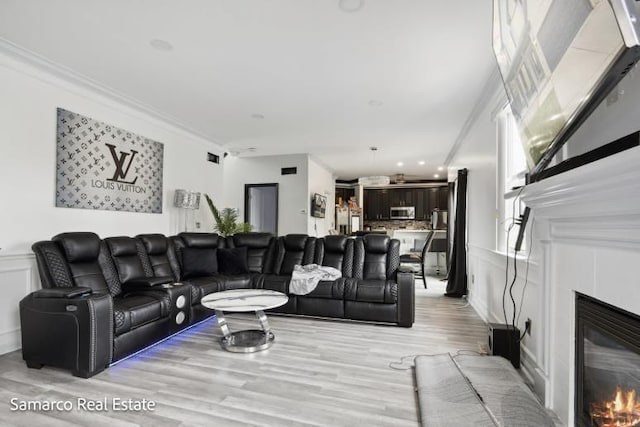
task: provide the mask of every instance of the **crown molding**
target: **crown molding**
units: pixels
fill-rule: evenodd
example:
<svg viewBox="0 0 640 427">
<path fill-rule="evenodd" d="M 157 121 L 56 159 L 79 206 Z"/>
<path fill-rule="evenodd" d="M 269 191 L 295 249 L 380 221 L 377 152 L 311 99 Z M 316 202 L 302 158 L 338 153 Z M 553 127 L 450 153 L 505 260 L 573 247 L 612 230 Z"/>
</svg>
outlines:
<svg viewBox="0 0 640 427">
<path fill-rule="evenodd" d="M 53 61 L 44 56 L 24 48 L 10 41 L 0 37 L 0 55 L 5 55 L 9 61 L 2 61 L 2 65 L 50 84 L 63 87 L 72 92 L 91 92 L 119 106 L 124 106 L 169 130 L 187 134 L 192 138 L 202 143 L 218 145 L 222 149 L 223 143 L 192 128 L 173 117 L 158 111 L 149 105 L 107 86 L 76 71 Z M 25 65 L 35 72 L 25 72 Z"/>
<path fill-rule="evenodd" d="M 444 162 L 444 166 L 449 166 L 455 157 L 459 149 L 475 123 L 479 118 L 488 105 L 493 106 L 500 102 L 503 96 L 500 90 L 501 84 L 501 77 L 497 66 L 494 66 L 471 112 L 462 127 Z"/>
</svg>

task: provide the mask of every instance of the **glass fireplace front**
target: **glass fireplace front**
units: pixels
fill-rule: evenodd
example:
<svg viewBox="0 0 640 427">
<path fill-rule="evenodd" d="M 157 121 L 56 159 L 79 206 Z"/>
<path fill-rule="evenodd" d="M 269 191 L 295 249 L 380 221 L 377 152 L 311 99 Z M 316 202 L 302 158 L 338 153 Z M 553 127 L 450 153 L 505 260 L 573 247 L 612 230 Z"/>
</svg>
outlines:
<svg viewBox="0 0 640 427">
<path fill-rule="evenodd" d="M 581 294 L 576 293 L 576 425 L 588 427 L 625 427 L 640 426 L 640 317 L 636 315 Z"/>
</svg>

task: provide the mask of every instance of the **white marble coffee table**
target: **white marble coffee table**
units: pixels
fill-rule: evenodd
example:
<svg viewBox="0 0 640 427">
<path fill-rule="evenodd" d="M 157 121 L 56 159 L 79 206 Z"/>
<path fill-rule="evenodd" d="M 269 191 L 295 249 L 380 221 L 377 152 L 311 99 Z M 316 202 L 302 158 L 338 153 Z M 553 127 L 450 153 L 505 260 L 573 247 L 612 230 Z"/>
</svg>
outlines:
<svg viewBox="0 0 640 427">
<path fill-rule="evenodd" d="M 201 303 L 204 307 L 215 310 L 217 321 L 224 335 L 220 343 L 226 351 L 246 353 L 264 350 L 271 346 L 275 338 L 270 329 L 264 310 L 279 307 L 287 303 L 289 298 L 284 294 L 276 291 L 258 289 L 238 289 L 213 293 L 202 298 Z M 225 320 L 223 311 L 238 312 L 244 312 L 255 311 L 262 329 L 254 329 L 231 332 Z"/>
</svg>

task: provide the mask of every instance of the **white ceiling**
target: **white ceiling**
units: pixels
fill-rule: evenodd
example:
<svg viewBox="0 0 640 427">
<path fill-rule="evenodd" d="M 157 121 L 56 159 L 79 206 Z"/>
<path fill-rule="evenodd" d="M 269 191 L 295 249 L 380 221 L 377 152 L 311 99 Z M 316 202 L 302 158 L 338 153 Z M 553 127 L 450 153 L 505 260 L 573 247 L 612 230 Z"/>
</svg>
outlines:
<svg viewBox="0 0 640 427">
<path fill-rule="evenodd" d="M 0 37 L 62 65 L 146 105 L 224 146 L 227 151 L 243 156 L 294 153 L 308 153 L 335 171 L 338 178 L 351 179 L 365 175 L 405 173 L 407 177 L 432 178 L 447 156 L 496 65 L 491 52 L 491 0 L 365 0 L 357 12 L 343 12 L 335 0 L 0 0 Z M 174 49 L 165 52 L 151 47 L 150 42 L 156 38 L 170 43 Z M 368 148 L 372 146 L 379 147 L 374 157 Z"/>
</svg>

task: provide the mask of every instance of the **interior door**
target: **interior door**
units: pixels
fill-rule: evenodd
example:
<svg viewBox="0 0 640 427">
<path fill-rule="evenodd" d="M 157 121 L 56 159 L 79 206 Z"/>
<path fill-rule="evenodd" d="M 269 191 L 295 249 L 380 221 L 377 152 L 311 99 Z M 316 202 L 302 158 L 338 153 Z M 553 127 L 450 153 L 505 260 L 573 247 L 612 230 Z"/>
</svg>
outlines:
<svg viewBox="0 0 640 427">
<path fill-rule="evenodd" d="M 278 215 L 278 183 L 270 183 L 268 184 L 245 184 L 245 217 L 244 221 L 252 225 L 252 231 L 259 232 L 268 232 L 277 235 Z"/>
</svg>

